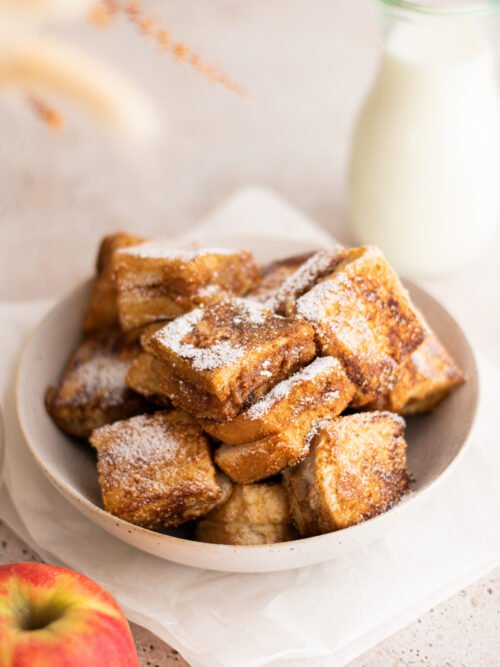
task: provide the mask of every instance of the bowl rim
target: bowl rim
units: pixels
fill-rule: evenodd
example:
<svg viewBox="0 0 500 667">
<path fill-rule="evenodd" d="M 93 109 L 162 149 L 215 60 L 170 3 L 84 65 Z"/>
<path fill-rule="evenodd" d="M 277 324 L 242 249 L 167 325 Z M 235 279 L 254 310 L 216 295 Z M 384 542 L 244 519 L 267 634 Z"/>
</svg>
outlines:
<svg viewBox="0 0 500 667">
<path fill-rule="evenodd" d="M 419 491 L 410 491 L 396 504 L 388 510 L 372 518 L 350 527 L 328 533 L 278 543 L 257 545 L 231 545 L 208 543 L 153 531 L 131 523 L 113 515 L 86 498 L 69 484 L 51 471 L 37 452 L 25 421 L 24 406 L 21 399 L 24 373 L 28 352 L 39 331 L 54 314 L 74 298 L 76 293 L 88 287 L 94 279 L 90 278 L 79 283 L 58 300 L 31 330 L 23 346 L 15 377 L 15 398 L 17 415 L 20 427 L 29 451 L 35 462 L 45 476 L 58 491 L 81 512 L 86 515 L 96 514 L 102 521 L 97 525 L 104 530 L 102 524 L 111 522 L 129 532 L 140 535 L 148 540 L 159 540 L 163 543 L 187 547 L 200 554 L 217 551 L 222 556 L 232 556 L 236 553 L 270 553 L 293 549 L 297 544 L 320 545 L 331 540 L 333 536 L 354 536 L 368 525 L 379 525 L 393 518 L 396 513 L 408 505 L 414 506 L 417 502 L 429 497 L 439 483 L 443 481 L 462 459 L 470 445 L 477 421 L 478 406 L 481 392 L 477 361 L 472 347 L 465 333 L 456 320 L 443 305 L 426 290 L 410 280 L 402 279 L 405 287 L 411 291 L 421 292 L 436 305 L 442 309 L 460 332 L 470 357 L 474 377 L 478 379 L 473 399 L 472 414 L 468 429 L 458 452 L 442 472 Z M 2 451 L 0 445 L 0 461 Z"/>
</svg>

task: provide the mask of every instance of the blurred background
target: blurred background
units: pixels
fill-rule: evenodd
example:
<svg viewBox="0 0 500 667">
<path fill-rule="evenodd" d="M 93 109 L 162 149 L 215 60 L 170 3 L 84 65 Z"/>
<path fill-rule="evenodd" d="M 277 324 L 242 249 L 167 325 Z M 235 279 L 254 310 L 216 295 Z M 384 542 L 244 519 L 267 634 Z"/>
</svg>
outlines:
<svg viewBox="0 0 500 667">
<path fill-rule="evenodd" d="M 354 117 L 373 75 L 377 57 L 378 27 L 371 1 L 293 0 L 146 0 L 141 4 L 176 36 L 226 73 L 249 93 L 246 100 L 212 83 L 141 36 L 125 18 L 104 29 L 83 22 L 53 26 L 49 29 L 101 56 L 141 85 L 156 103 L 165 125 L 164 137 L 141 150 L 118 148 L 72 109 L 66 116 L 64 130 L 54 133 L 18 99 L 0 98 L 0 206 L 2 262 L 14 254 L 20 259 L 16 274 L 1 272 L 1 298 L 54 296 L 68 289 L 72 281 L 89 275 L 99 235 L 122 227 L 144 235 L 172 235 L 185 228 L 240 186 L 257 183 L 271 187 L 344 239 L 349 240 L 345 224 L 344 171 Z M 40 279 L 33 281 L 33 265 L 37 266 Z"/>
<path fill-rule="evenodd" d="M 116 144 L 82 113 L 69 109 L 63 131 L 53 132 L 22 99 L 6 95 L 0 96 L 0 298 L 9 300 L 59 296 L 91 273 L 98 239 L 106 232 L 122 228 L 139 234 L 167 237 L 187 228 L 239 187 L 254 184 L 269 186 L 345 242 L 353 241 L 347 223 L 345 182 L 352 132 L 357 114 L 373 80 L 379 55 L 380 29 L 372 0 L 250 0 L 143 0 L 142 7 L 181 40 L 223 71 L 247 92 L 247 97 L 238 96 L 162 52 L 121 15 L 107 27 L 97 27 L 86 21 L 48 25 L 46 32 L 61 36 L 122 71 L 154 100 L 164 125 L 164 135 L 146 146 L 130 147 Z M 500 318 L 484 327 L 484 304 L 498 302 L 500 271 L 496 249 L 497 239 L 479 261 L 454 275 L 432 281 L 431 289 L 466 325 L 471 324 L 477 340 L 498 358 L 500 351 Z"/>
</svg>

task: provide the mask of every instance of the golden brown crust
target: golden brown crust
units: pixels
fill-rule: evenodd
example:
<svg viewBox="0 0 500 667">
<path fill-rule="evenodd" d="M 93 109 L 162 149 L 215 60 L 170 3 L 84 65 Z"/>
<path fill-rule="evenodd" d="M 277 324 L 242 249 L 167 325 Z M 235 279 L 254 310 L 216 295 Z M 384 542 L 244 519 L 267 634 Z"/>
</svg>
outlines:
<svg viewBox="0 0 500 667">
<path fill-rule="evenodd" d="M 322 279 L 332 273 L 339 264 L 348 256 L 350 251 L 343 246 L 337 244 L 330 248 L 322 249 L 313 254 L 286 279 L 269 302 L 270 306 L 278 313 L 287 316 L 293 316 L 295 312 L 297 299 L 310 290 Z"/>
<path fill-rule="evenodd" d="M 217 302 L 231 294 L 244 295 L 257 284 L 259 279 L 258 269 L 251 253 L 243 250 L 201 249 L 176 249 L 165 242 L 156 241 L 139 246 L 132 251 L 119 252 L 114 255 L 113 262 L 118 290 L 118 303 L 122 327 L 126 330 L 162 319 L 175 318 L 201 305 Z"/>
<path fill-rule="evenodd" d="M 145 239 L 123 232 L 117 232 L 102 239 L 99 249 L 96 264 L 96 275 L 82 326 L 84 334 L 88 334 L 98 331 L 114 328 L 118 326 L 118 315 L 117 292 L 113 277 L 112 257 L 116 250 L 141 243 Z"/>
<path fill-rule="evenodd" d="M 233 298 L 189 313 L 166 326 L 149 339 L 146 348 L 165 364 L 162 376 L 165 392 L 175 404 L 200 418 L 227 420 L 233 418 L 244 406 L 265 393 L 278 382 L 312 359 L 315 353 L 314 330 L 306 323 L 276 316 L 256 302 Z"/>
<path fill-rule="evenodd" d="M 260 301 L 265 302 L 276 294 L 277 291 L 290 275 L 292 275 L 313 253 L 309 252 L 280 259 L 265 265 L 260 268 L 260 281 L 258 285 L 249 292 L 248 296 L 256 299 Z"/>
<path fill-rule="evenodd" d="M 198 426 L 188 415 L 179 411 L 171 411 L 139 416 L 96 430 L 91 437 L 91 444 L 97 449 L 99 482 L 105 509 L 116 516 L 132 523 L 155 530 L 176 526 L 204 515 L 219 504 L 223 497 L 227 497 L 227 479 L 223 485 L 211 459 L 210 444 Z"/>
<path fill-rule="evenodd" d="M 295 468 L 284 472 L 284 483 L 289 497 L 292 519 L 303 537 L 329 532 L 354 525 L 384 512 L 400 500 L 409 489 L 411 478 L 406 467 L 406 443 L 404 439 L 404 421 L 400 416 L 387 412 L 365 412 L 337 418 L 323 423 L 312 441 L 310 454 Z"/>
<path fill-rule="evenodd" d="M 425 340 L 401 366 L 398 372 L 398 380 L 391 391 L 366 407 L 370 409 L 377 409 L 388 410 L 405 415 L 421 413 L 432 410 L 436 405 L 448 395 L 453 388 L 463 383 L 465 379 L 463 373 L 434 333 L 430 332 Z"/>
<path fill-rule="evenodd" d="M 167 407 L 171 407 L 171 401 L 164 392 L 161 377 L 161 368 L 160 363 L 151 355 L 147 353 L 141 353 L 132 363 L 126 375 L 126 382 L 129 387 L 136 392 L 154 403 Z"/>
<path fill-rule="evenodd" d="M 241 484 L 250 484 L 267 479 L 280 472 L 288 466 L 296 465 L 307 455 L 309 446 L 307 434 L 295 427 L 289 427 L 285 433 L 273 435 L 255 442 L 236 446 L 222 445 L 215 451 L 215 462 L 233 482 Z"/>
<path fill-rule="evenodd" d="M 353 406 L 361 406 L 390 391 L 396 382 L 398 366 L 419 346 L 426 336 L 426 331 L 414 309 L 406 292 L 395 273 L 377 248 L 372 247 L 353 248 L 334 272 L 297 300 L 296 307 L 297 314 L 315 326 L 317 342 L 323 354 L 337 356 L 342 362 L 347 374 L 358 390 L 353 401 Z"/>
<path fill-rule="evenodd" d="M 399 501 L 409 488 L 412 478 L 406 467 L 404 420 L 393 412 L 411 414 L 430 409 L 464 378 L 459 368 L 415 309 L 397 277 L 378 249 L 371 247 L 347 249 L 341 246 L 272 262 L 259 273 L 250 252 L 219 249 L 176 249 L 164 242 L 143 243 L 142 239 L 120 232 L 102 240 L 97 265 L 97 275 L 83 329 L 95 332 L 80 345 L 68 362 L 59 386 L 47 389 L 45 406 L 57 425 L 72 436 L 89 437 L 97 452 L 99 481 L 105 510 L 124 520 L 158 531 L 195 520 L 198 540 L 222 544 L 270 544 L 298 537 L 290 517 L 303 537 L 346 528 L 380 514 Z M 361 408 L 364 412 L 338 417 L 346 408 Z M 163 408 L 152 415 L 150 400 Z M 223 443 L 218 448 L 205 433 Z"/>
<path fill-rule="evenodd" d="M 147 350 L 149 339 L 157 333 L 161 329 L 169 323 L 168 321 L 158 321 L 141 327 L 141 334 L 139 338 L 141 346 L 145 350 Z"/>
<path fill-rule="evenodd" d="M 170 321 L 171 320 L 158 320 L 156 322 L 130 329 L 122 332 L 123 339 L 127 342 L 132 343 L 139 342 L 143 348 L 144 347 L 143 342 L 147 341 L 148 338 Z"/>
<path fill-rule="evenodd" d="M 296 418 L 279 432 L 256 441 L 241 445 L 222 445 L 215 451 L 215 462 L 228 476 L 232 481 L 243 484 L 250 484 L 270 477 L 280 472 L 288 466 L 294 466 L 306 457 L 318 422 L 330 416 L 330 411 L 328 405 L 319 405 Z"/>
<path fill-rule="evenodd" d="M 287 497 L 281 484 L 273 483 L 264 484 L 244 485 L 235 485 L 228 501 L 220 507 L 212 511 L 205 517 L 198 522 L 196 531 L 197 539 L 204 542 L 235 545 L 249 545 L 268 544 L 286 541 L 297 537 L 291 524 Z"/>
<path fill-rule="evenodd" d="M 48 388 L 45 399 L 46 409 L 59 428 L 70 435 L 81 438 L 87 438 L 93 429 L 143 412 L 147 409 L 144 399 L 129 388 L 124 379 L 133 361 L 140 353 L 140 348 L 136 345 L 128 345 L 124 343 L 119 332 L 113 331 L 93 335 L 85 339 L 75 350 L 68 361 L 58 386 Z"/>
<path fill-rule="evenodd" d="M 184 379 L 182 375 L 177 374 L 174 366 L 155 358 L 154 364 L 157 370 L 161 388 L 165 396 L 169 398 L 173 405 L 199 417 L 231 418 L 239 411 L 240 406 L 231 399 L 220 400 L 214 395 Z"/>
<path fill-rule="evenodd" d="M 118 305 L 120 316 L 120 324 L 125 331 L 143 326 L 157 321 L 170 320 L 183 314 L 196 306 L 195 301 L 211 302 L 221 298 L 226 294 L 219 290 L 206 299 L 193 299 L 189 305 L 180 306 L 176 300 L 163 293 L 163 287 L 142 287 L 120 291 L 118 297 Z"/>
<path fill-rule="evenodd" d="M 347 377 L 339 361 L 332 357 L 322 357 L 315 360 L 288 378 L 279 383 L 246 410 L 228 422 L 216 422 L 212 420 L 204 420 L 201 425 L 208 434 L 228 445 L 240 445 L 255 441 L 277 433 L 286 428 L 291 421 L 296 419 L 306 412 L 321 407 L 327 411 L 330 416 L 337 416 L 347 407 L 354 393 L 354 386 Z"/>
</svg>

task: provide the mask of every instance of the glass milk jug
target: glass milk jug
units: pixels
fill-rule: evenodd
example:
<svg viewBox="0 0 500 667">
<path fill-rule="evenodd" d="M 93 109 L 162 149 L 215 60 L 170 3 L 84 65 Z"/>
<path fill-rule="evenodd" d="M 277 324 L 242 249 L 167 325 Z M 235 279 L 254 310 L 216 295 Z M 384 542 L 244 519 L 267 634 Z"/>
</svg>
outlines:
<svg viewBox="0 0 500 667">
<path fill-rule="evenodd" d="M 407 275 L 431 276 L 455 270 L 475 258 L 493 236 L 500 217 L 500 103 L 493 47 L 500 0 L 489 2 L 409 2 L 402 0 L 376 0 L 383 26 L 383 49 L 376 80 L 361 112 L 354 133 L 349 178 L 349 212 L 352 228 L 359 241 L 379 245 L 396 268 Z"/>
</svg>

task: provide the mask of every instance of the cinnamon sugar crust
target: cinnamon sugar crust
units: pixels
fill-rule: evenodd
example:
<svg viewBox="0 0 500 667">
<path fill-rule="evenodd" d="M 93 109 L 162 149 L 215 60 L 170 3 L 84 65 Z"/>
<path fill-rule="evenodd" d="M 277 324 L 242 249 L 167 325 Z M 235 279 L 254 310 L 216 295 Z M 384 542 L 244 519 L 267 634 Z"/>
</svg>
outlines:
<svg viewBox="0 0 500 667">
<path fill-rule="evenodd" d="M 188 249 L 177 248 L 165 241 L 152 241 L 114 254 L 113 263 L 118 291 L 118 303 L 121 325 L 125 330 L 158 320 L 175 318 L 200 305 L 214 303 L 231 294 L 244 295 L 259 282 L 259 271 L 251 253 L 243 250 L 223 249 Z"/>
<path fill-rule="evenodd" d="M 174 404 L 184 408 L 196 417 L 223 420 L 232 419 L 243 407 L 265 393 L 277 383 L 311 360 L 315 356 L 314 331 L 309 324 L 277 316 L 261 305 L 250 300 L 233 298 L 216 304 L 195 310 L 160 329 L 147 343 L 147 350 L 164 363 L 165 372 L 162 376 L 165 390 Z"/>
<path fill-rule="evenodd" d="M 93 429 L 147 410 L 147 406 L 143 398 L 129 388 L 125 382 L 126 375 L 133 361 L 140 353 L 140 348 L 136 345 L 125 344 L 118 330 L 93 335 L 85 339 L 75 350 L 68 361 L 59 384 L 48 388 L 45 399 L 46 409 L 59 428 L 70 435 L 81 438 L 87 438 Z"/>
<path fill-rule="evenodd" d="M 290 422 L 306 412 L 322 407 L 331 417 L 341 413 L 351 401 L 355 388 L 347 377 L 339 361 L 332 357 L 320 357 L 275 386 L 243 412 L 228 422 L 203 421 L 202 426 L 211 436 L 229 445 L 239 445 L 255 441 L 277 433 L 287 427 Z"/>
<path fill-rule="evenodd" d="M 337 530 L 351 526 L 381 514 L 397 503 L 410 488 L 411 478 L 406 466 L 406 443 L 404 439 L 405 422 L 400 416 L 387 412 L 365 412 L 328 420 L 319 425 L 318 430 L 312 441 L 310 453 L 296 468 L 285 471 L 284 482 L 289 498 L 292 518 L 301 535 L 305 537 Z"/>
<path fill-rule="evenodd" d="M 290 275 L 294 274 L 299 267 L 310 258 L 313 253 L 309 252 L 280 259 L 265 265 L 260 268 L 260 281 L 258 285 L 249 292 L 248 296 L 262 302 L 266 302 L 275 295 L 278 290 Z"/>
<path fill-rule="evenodd" d="M 400 367 L 396 384 L 390 392 L 373 403 L 368 405 L 367 409 L 389 410 L 400 414 L 407 415 L 427 412 L 433 409 L 456 387 L 460 385 L 465 381 L 464 374 L 434 333 L 430 332 L 424 341 Z"/>
<path fill-rule="evenodd" d="M 70 356 L 58 385 L 46 390 L 46 409 L 56 424 L 68 434 L 88 439 L 97 451 L 99 480 L 104 508 L 116 517 L 159 532 L 195 520 L 197 539 L 218 544 L 269 544 L 339 530 L 377 516 L 394 505 L 409 491 L 412 479 L 406 465 L 405 422 L 401 416 L 430 410 L 464 379 L 461 370 L 415 308 L 397 276 L 378 248 L 337 246 L 278 260 L 258 269 L 250 252 L 221 248 L 179 248 L 166 241 L 148 241 L 120 232 L 102 240 L 97 265 L 97 274 L 83 327 L 91 333 Z"/>
<path fill-rule="evenodd" d="M 232 481 L 243 484 L 251 484 L 275 475 L 287 467 L 296 465 L 308 455 L 311 441 L 316 431 L 317 425 L 321 420 L 330 417 L 329 406 L 322 404 L 300 415 L 279 432 L 268 436 L 256 441 L 240 445 L 222 445 L 215 451 L 215 462 L 228 476 Z"/>
<path fill-rule="evenodd" d="M 333 272 L 338 265 L 348 256 L 349 250 L 341 245 L 337 244 L 331 248 L 322 249 L 314 253 L 293 272 L 285 280 L 267 304 L 277 313 L 288 316 L 293 316 L 296 311 L 296 300 L 308 291 L 323 278 Z"/>
<path fill-rule="evenodd" d="M 263 483 L 251 485 L 234 485 L 233 490 L 227 502 L 210 513 L 198 522 L 196 533 L 197 537 L 200 541 L 218 544 L 243 545 L 253 545 L 277 543 L 296 538 L 296 534 L 291 524 L 288 500 L 281 483 Z"/>
<path fill-rule="evenodd" d="M 99 249 L 96 264 L 96 276 L 93 284 L 88 306 L 85 314 L 82 327 L 85 334 L 118 327 L 119 323 L 118 304 L 118 296 L 113 277 L 114 272 L 112 262 L 113 255 L 117 250 L 133 246 L 143 242 L 143 238 L 123 232 L 117 232 L 102 239 Z"/>
<path fill-rule="evenodd" d="M 366 404 L 391 390 L 397 380 L 397 369 L 424 340 L 426 331 L 414 309 L 407 293 L 393 270 L 376 247 L 351 248 L 344 260 L 336 267 L 335 271 L 298 299 L 296 305 L 297 315 L 312 324 L 315 329 L 317 342 L 322 354 L 336 356 L 341 360 L 348 376 L 358 389 L 352 404 L 357 407 Z"/>
<path fill-rule="evenodd" d="M 132 363 L 129 368 L 125 379 L 128 386 L 133 390 L 153 403 L 167 407 L 171 407 L 171 401 L 164 392 L 162 381 L 162 372 L 161 363 L 148 353 L 141 353 Z"/>
<path fill-rule="evenodd" d="M 227 481 L 222 482 L 211 460 L 210 444 L 196 423 L 187 415 L 178 411 L 171 411 L 139 416 L 98 429 L 91 435 L 91 444 L 97 449 L 98 461 L 97 466 L 104 507 L 111 514 L 142 527 L 159 530 L 195 519 L 207 513 L 226 498 L 229 490 Z"/>
</svg>

